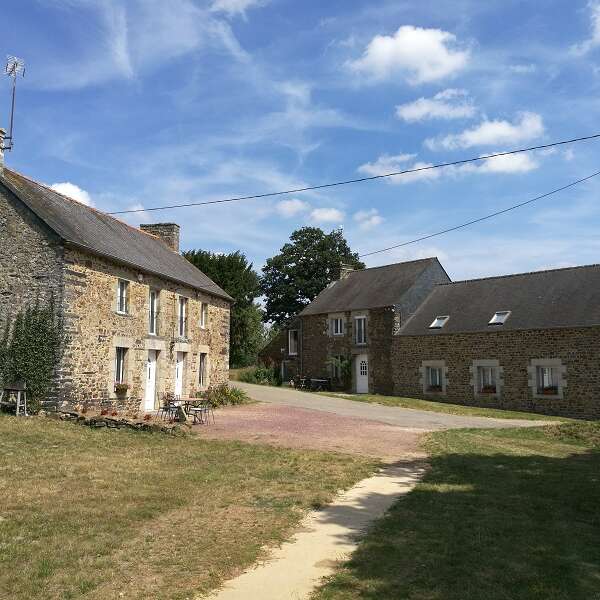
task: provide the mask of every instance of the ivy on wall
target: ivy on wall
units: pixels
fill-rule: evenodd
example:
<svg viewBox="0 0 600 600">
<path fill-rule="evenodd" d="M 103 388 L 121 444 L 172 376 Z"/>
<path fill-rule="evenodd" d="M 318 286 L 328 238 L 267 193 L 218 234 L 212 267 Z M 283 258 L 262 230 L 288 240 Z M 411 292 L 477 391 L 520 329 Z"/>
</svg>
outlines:
<svg viewBox="0 0 600 600">
<path fill-rule="evenodd" d="M 24 309 L 17 315 L 12 323 L 7 323 L 0 339 L 0 387 L 22 380 L 27 384 L 29 408 L 33 409 L 48 397 L 63 344 L 63 331 L 62 322 L 55 309 L 54 301 L 52 299 L 47 306 L 35 306 Z"/>
</svg>

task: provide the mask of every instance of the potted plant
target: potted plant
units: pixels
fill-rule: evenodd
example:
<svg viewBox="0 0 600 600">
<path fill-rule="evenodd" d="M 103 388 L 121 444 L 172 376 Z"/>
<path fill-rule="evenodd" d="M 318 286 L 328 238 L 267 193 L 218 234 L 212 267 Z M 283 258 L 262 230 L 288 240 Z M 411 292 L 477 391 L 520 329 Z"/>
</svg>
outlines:
<svg viewBox="0 0 600 600">
<path fill-rule="evenodd" d="M 558 387 L 556 386 L 547 386 L 542 389 L 542 394 L 547 395 L 558 395 Z"/>
<path fill-rule="evenodd" d="M 129 384 L 126 383 L 116 382 L 114 388 L 115 393 L 119 396 L 123 396 L 124 395 L 128 392 L 129 388 Z"/>
<path fill-rule="evenodd" d="M 495 394 L 496 392 L 496 386 L 494 385 L 484 385 L 481 389 L 481 393 L 486 394 Z"/>
<path fill-rule="evenodd" d="M 441 385 L 429 385 L 427 389 L 428 392 L 437 393 L 439 393 L 443 391 L 443 389 Z"/>
</svg>

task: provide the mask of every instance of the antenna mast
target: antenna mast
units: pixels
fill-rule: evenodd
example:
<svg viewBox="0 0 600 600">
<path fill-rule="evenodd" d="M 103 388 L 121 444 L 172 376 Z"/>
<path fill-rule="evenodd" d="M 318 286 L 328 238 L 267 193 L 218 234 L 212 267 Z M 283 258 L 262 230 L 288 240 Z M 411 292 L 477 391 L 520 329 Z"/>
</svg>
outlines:
<svg viewBox="0 0 600 600">
<path fill-rule="evenodd" d="M 16 84 L 18 76 L 24 77 L 25 73 L 25 64 L 23 60 L 14 56 L 8 55 L 4 74 L 13 79 L 12 86 L 12 96 L 9 131 L 9 135 L 4 138 L 8 143 L 1 148 L 0 151 L 5 150 L 11 151 L 14 145 L 13 140 L 14 110 L 15 111 Z"/>
</svg>

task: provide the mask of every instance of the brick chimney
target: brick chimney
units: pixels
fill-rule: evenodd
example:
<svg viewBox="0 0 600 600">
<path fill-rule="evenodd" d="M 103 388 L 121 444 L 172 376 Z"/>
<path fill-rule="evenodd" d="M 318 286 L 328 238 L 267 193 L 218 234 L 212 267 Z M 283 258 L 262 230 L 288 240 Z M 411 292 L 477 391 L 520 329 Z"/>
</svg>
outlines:
<svg viewBox="0 0 600 600">
<path fill-rule="evenodd" d="M 3 172 L 4 166 L 4 149 L 5 137 L 7 132 L 4 128 L 0 128 L 0 176 Z"/>
<path fill-rule="evenodd" d="M 172 223 L 158 223 L 154 224 L 141 224 L 140 227 L 141 230 L 156 236 L 162 240 L 169 248 L 178 253 L 179 253 L 180 227 L 178 224 Z"/>
</svg>

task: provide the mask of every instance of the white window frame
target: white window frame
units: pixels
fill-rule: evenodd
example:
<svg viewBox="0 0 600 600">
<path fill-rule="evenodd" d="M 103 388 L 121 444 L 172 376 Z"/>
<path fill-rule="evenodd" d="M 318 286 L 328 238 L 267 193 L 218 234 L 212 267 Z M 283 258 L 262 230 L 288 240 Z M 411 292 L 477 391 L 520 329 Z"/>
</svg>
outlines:
<svg viewBox="0 0 600 600">
<path fill-rule="evenodd" d="M 445 395 L 446 393 L 448 382 L 447 369 L 445 361 L 441 360 L 432 360 L 428 361 L 423 361 L 419 370 L 421 374 L 421 384 L 424 395 Z M 439 385 L 442 390 L 433 390 L 429 388 L 433 385 Z M 431 375 L 434 371 L 436 374 L 436 379 L 437 383 L 432 381 Z M 440 380 L 438 381 L 438 374 Z"/>
<path fill-rule="evenodd" d="M 127 348 L 121 347 L 115 347 L 115 384 L 126 383 L 126 368 Z"/>
<path fill-rule="evenodd" d="M 203 388 L 207 387 L 208 375 L 208 353 L 204 352 L 199 352 L 199 359 L 198 368 L 199 372 L 198 381 L 200 387 Z"/>
<path fill-rule="evenodd" d="M 367 317 L 363 315 L 359 316 L 355 316 L 354 319 L 355 341 L 355 345 L 363 346 L 367 344 Z M 359 327 L 359 322 L 363 323 Z M 360 337 L 359 334 L 363 334 Z"/>
<path fill-rule="evenodd" d="M 200 304 L 200 328 L 202 329 L 206 329 L 208 322 L 208 303 L 202 302 Z"/>
<path fill-rule="evenodd" d="M 447 323 L 450 317 L 449 315 L 438 315 L 429 326 L 430 329 L 442 329 Z"/>
<path fill-rule="evenodd" d="M 511 311 L 496 311 L 488 323 L 488 325 L 493 326 L 502 326 L 511 315 Z"/>
<path fill-rule="evenodd" d="M 481 359 L 479 360 L 474 360 L 469 370 L 471 374 L 470 384 L 473 388 L 475 396 L 491 397 L 500 397 L 504 383 L 503 378 L 504 369 L 500 365 L 499 361 L 495 359 Z M 495 386 L 495 392 L 483 392 L 484 387 L 482 377 L 483 373 L 490 373 Z"/>
<path fill-rule="evenodd" d="M 118 279 L 117 284 L 117 295 L 116 312 L 120 314 L 129 314 L 129 281 L 122 279 Z"/>
<path fill-rule="evenodd" d="M 149 289 L 149 310 L 148 308 L 149 319 L 148 326 L 150 335 L 158 335 L 158 323 L 159 303 L 159 299 L 160 291 L 153 289 Z"/>
<path fill-rule="evenodd" d="M 297 356 L 299 347 L 299 329 L 289 329 L 288 332 L 288 354 L 291 356 Z M 292 334 L 295 334 L 295 347 L 293 352 L 292 350 L 292 341 L 293 337 Z"/>
<path fill-rule="evenodd" d="M 564 398 L 564 393 L 567 386 L 567 367 L 563 364 L 561 359 L 532 359 L 528 368 L 529 384 L 533 397 L 539 399 L 553 399 Z M 553 375 L 556 385 L 547 387 L 556 387 L 556 394 L 545 393 L 543 386 L 540 386 L 540 375 L 548 368 Z"/>
<path fill-rule="evenodd" d="M 188 298 L 179 295 L 178 300 L 178 334 L 180 338 L 187 338 L 187 310 Z"/>
<path fill-rule="evenodd" d="M 333 336 L 344 336 L 344 321 L 343 317 L 335 316 L 330 319 L 331 327 L 331 332 Z"/>
</svg>

